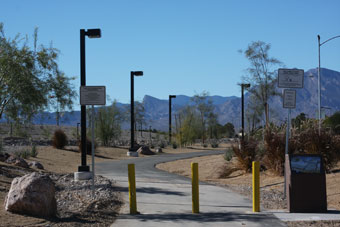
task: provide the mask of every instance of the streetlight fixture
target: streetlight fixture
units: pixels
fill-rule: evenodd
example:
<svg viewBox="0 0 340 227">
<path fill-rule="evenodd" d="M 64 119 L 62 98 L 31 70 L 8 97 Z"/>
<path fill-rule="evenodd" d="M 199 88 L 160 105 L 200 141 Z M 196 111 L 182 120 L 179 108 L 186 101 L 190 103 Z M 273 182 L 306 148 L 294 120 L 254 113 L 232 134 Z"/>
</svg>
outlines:
<svg viewBox="0 0 340 227">
<path fill-rule="evenodd" d="M 143 71 L 132 71 L 130 72 L 131 80 L 131 101 L 130 105 L 131 111 L 131 131 L 130 135 L 131 135 L 130 145 L 129 152 L 135 152 L 136 150 L 134 146 L 135 142 L 134 139 L 134 108 L 134 76 L 143 76 Z"/>
<path fill-rule="evenodd" d="M 241 131 L 242 139 L 242 143 L 244 140 L 244 88 L 249 88 L 250 86 L 250 84 L 246 84 L 242 83 L 241 86 L 241 91 L 242 89 L 241 94 L 241 115 L 242 127 Z"/>
<path fill-rule="evenodd" d="M 319 62 L 318 71 L 318 116 L 319 126 L 318 130 L 320 135 L 321 127 L 321 68 L 320 51 L 320 47 L 324 44 L 331 40 L 338 38 L 340 38 L 340 35 L 332 37 L 321 43 L 320 42 L 320 35 L 318 35 L 318 64 Z"/>
<path fill-rule="evenodd" d="M 87 36 L 90 38 L 100 38 L 101 36 L 101 30 L 99 29 L 88 29 L 87 31 L 84 29 L 80 29 L 80 60 L 81 82 L 81 86 L 86 86 L 86 75 L 85 54 L 85 36 Z M 86 107 L 85 105 L 81 105 L 81 166 L 78 167 L 78 171 L 81 172 L 89 172 L 89 166 L 87 166 L 86 161 L 86 153 L 87 155 L 86 147 L 87 149 L 86 142 Z"/>
<path fill-rule="evenodd" d="M 176 95 L 169 95 L 169 144 L 171 144 L 171 136 L 172 138 L 171 129 L 171 100 L 172 98 L 176 98 Z"/>
</svg>

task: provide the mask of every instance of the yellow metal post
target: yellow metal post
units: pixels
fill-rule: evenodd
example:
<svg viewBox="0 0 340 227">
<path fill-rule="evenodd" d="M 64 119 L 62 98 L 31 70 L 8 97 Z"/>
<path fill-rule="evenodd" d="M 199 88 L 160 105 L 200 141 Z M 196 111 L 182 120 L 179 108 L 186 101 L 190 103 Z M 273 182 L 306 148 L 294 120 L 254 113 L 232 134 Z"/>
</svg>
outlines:
<svg viewBox="0 0 340 227">
<path fill-rule="evenodd" d="M 253 163 L 252 161 L 252 171 L 253 177 L 252 181 L 253 191 L 253 212 L 260 212 L 260 178 L 259 174 L 260 166 L 258 161 L 254 161 Z"/>
<path fill-rule="evenodd" d="M 136 192 L 135 175 L 135 165 L 133 164 L 128 164 L 128 175 L 129 187 L 129 191 L 130 209 L 130 214 L 138 214 L 137 209 L 136 196 Z"/>
<path fill-rule="evenodd" d="M 191 163 L 192 177 L 192 213 L 199 213 L 199 182 L 198 167 L 198 163 Z"/>
</svg>

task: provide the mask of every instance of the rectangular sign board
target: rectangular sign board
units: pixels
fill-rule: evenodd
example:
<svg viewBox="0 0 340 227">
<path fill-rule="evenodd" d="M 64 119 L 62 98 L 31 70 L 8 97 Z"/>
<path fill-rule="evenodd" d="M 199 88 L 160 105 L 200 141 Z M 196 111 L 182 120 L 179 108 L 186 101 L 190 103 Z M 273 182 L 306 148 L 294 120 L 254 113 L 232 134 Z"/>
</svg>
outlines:
<svg viewBox="0 0 340 227">
<path fill-rule="evenodd" d="M 284 91 L 283 100 L 283 108 L 288 108 L 292 109 L 296 108 L 296 90 L 289 89 L 285 89 Z"/>
<path fill-rule="evenodd" d="M 80 105 L 106 105 L 106 87 L 104 86 L 81 86 L 80 89 Z"/>
<path fill-rule="evenodd" d="M 304 70 L 300 69 L 282 69 L 282 68 L 278 70 L 278 87 L 281 88 L 303 88 L 304 76 Z"/>
</svg>

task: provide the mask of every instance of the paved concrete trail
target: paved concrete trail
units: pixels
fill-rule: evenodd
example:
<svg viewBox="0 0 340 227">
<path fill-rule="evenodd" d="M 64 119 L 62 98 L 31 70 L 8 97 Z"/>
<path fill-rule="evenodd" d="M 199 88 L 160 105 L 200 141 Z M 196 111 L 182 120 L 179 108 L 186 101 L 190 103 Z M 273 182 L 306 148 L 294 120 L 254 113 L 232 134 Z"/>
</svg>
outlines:
<svg viewBox="0 0 340 227">
<path fill-rule="evenodd" d="M 117 181 L 118 186 L 118 190 L 125 192 L 125 203 L 121 214 L 112 226 L 147 227 L 160 226 L 164 227 L 169 226 L 174 227 L 181 226 L 192 227 L 209 226 L 266 226 L 270 227 L 277 226 L 286 226 L 272 214 L 256 213 L 252 213 L 252 205 L 251 201 L 225 188 L 201 182 L 199 187 L 200 199 L 200 214 L 192 214 L 191 191 L 191 180 L 188 178 L 156 169 L 155 165 L 159 163 L 200 156 L 222 154 L 222 151 L 205 151 L 203 152 L 198 152 L 178 154 L 165 154 L 142 158 L 136 158 L 125 160 L 98 163 L 96 167 L 96 173 Z M 140 213 L 139 215 L 129 215 L 128 181 L 127 164 L 134 163 L 136 170 L 137 208 Z M 205 166 L 199 166 L 200 170 Z"/>
</svg>

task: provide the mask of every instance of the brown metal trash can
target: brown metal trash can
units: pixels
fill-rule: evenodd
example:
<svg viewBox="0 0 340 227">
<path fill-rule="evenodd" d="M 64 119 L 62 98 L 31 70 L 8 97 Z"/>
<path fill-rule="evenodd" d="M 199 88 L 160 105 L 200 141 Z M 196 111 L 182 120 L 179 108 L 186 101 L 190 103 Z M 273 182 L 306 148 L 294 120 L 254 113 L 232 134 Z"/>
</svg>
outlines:
<svg viewBox="0 0 340 227">
<path fill-rule="evenodd" d="M 326 183 L 326 179 L 324 167 L 321 155 L 308 155 L 286 155 L 285 167 L 286 175 L 286 181 L 287 203 L 288 208 L 289 212 L 296 213 L 322 213 L 327 212 L 327 204 Z"/>
</svg>

